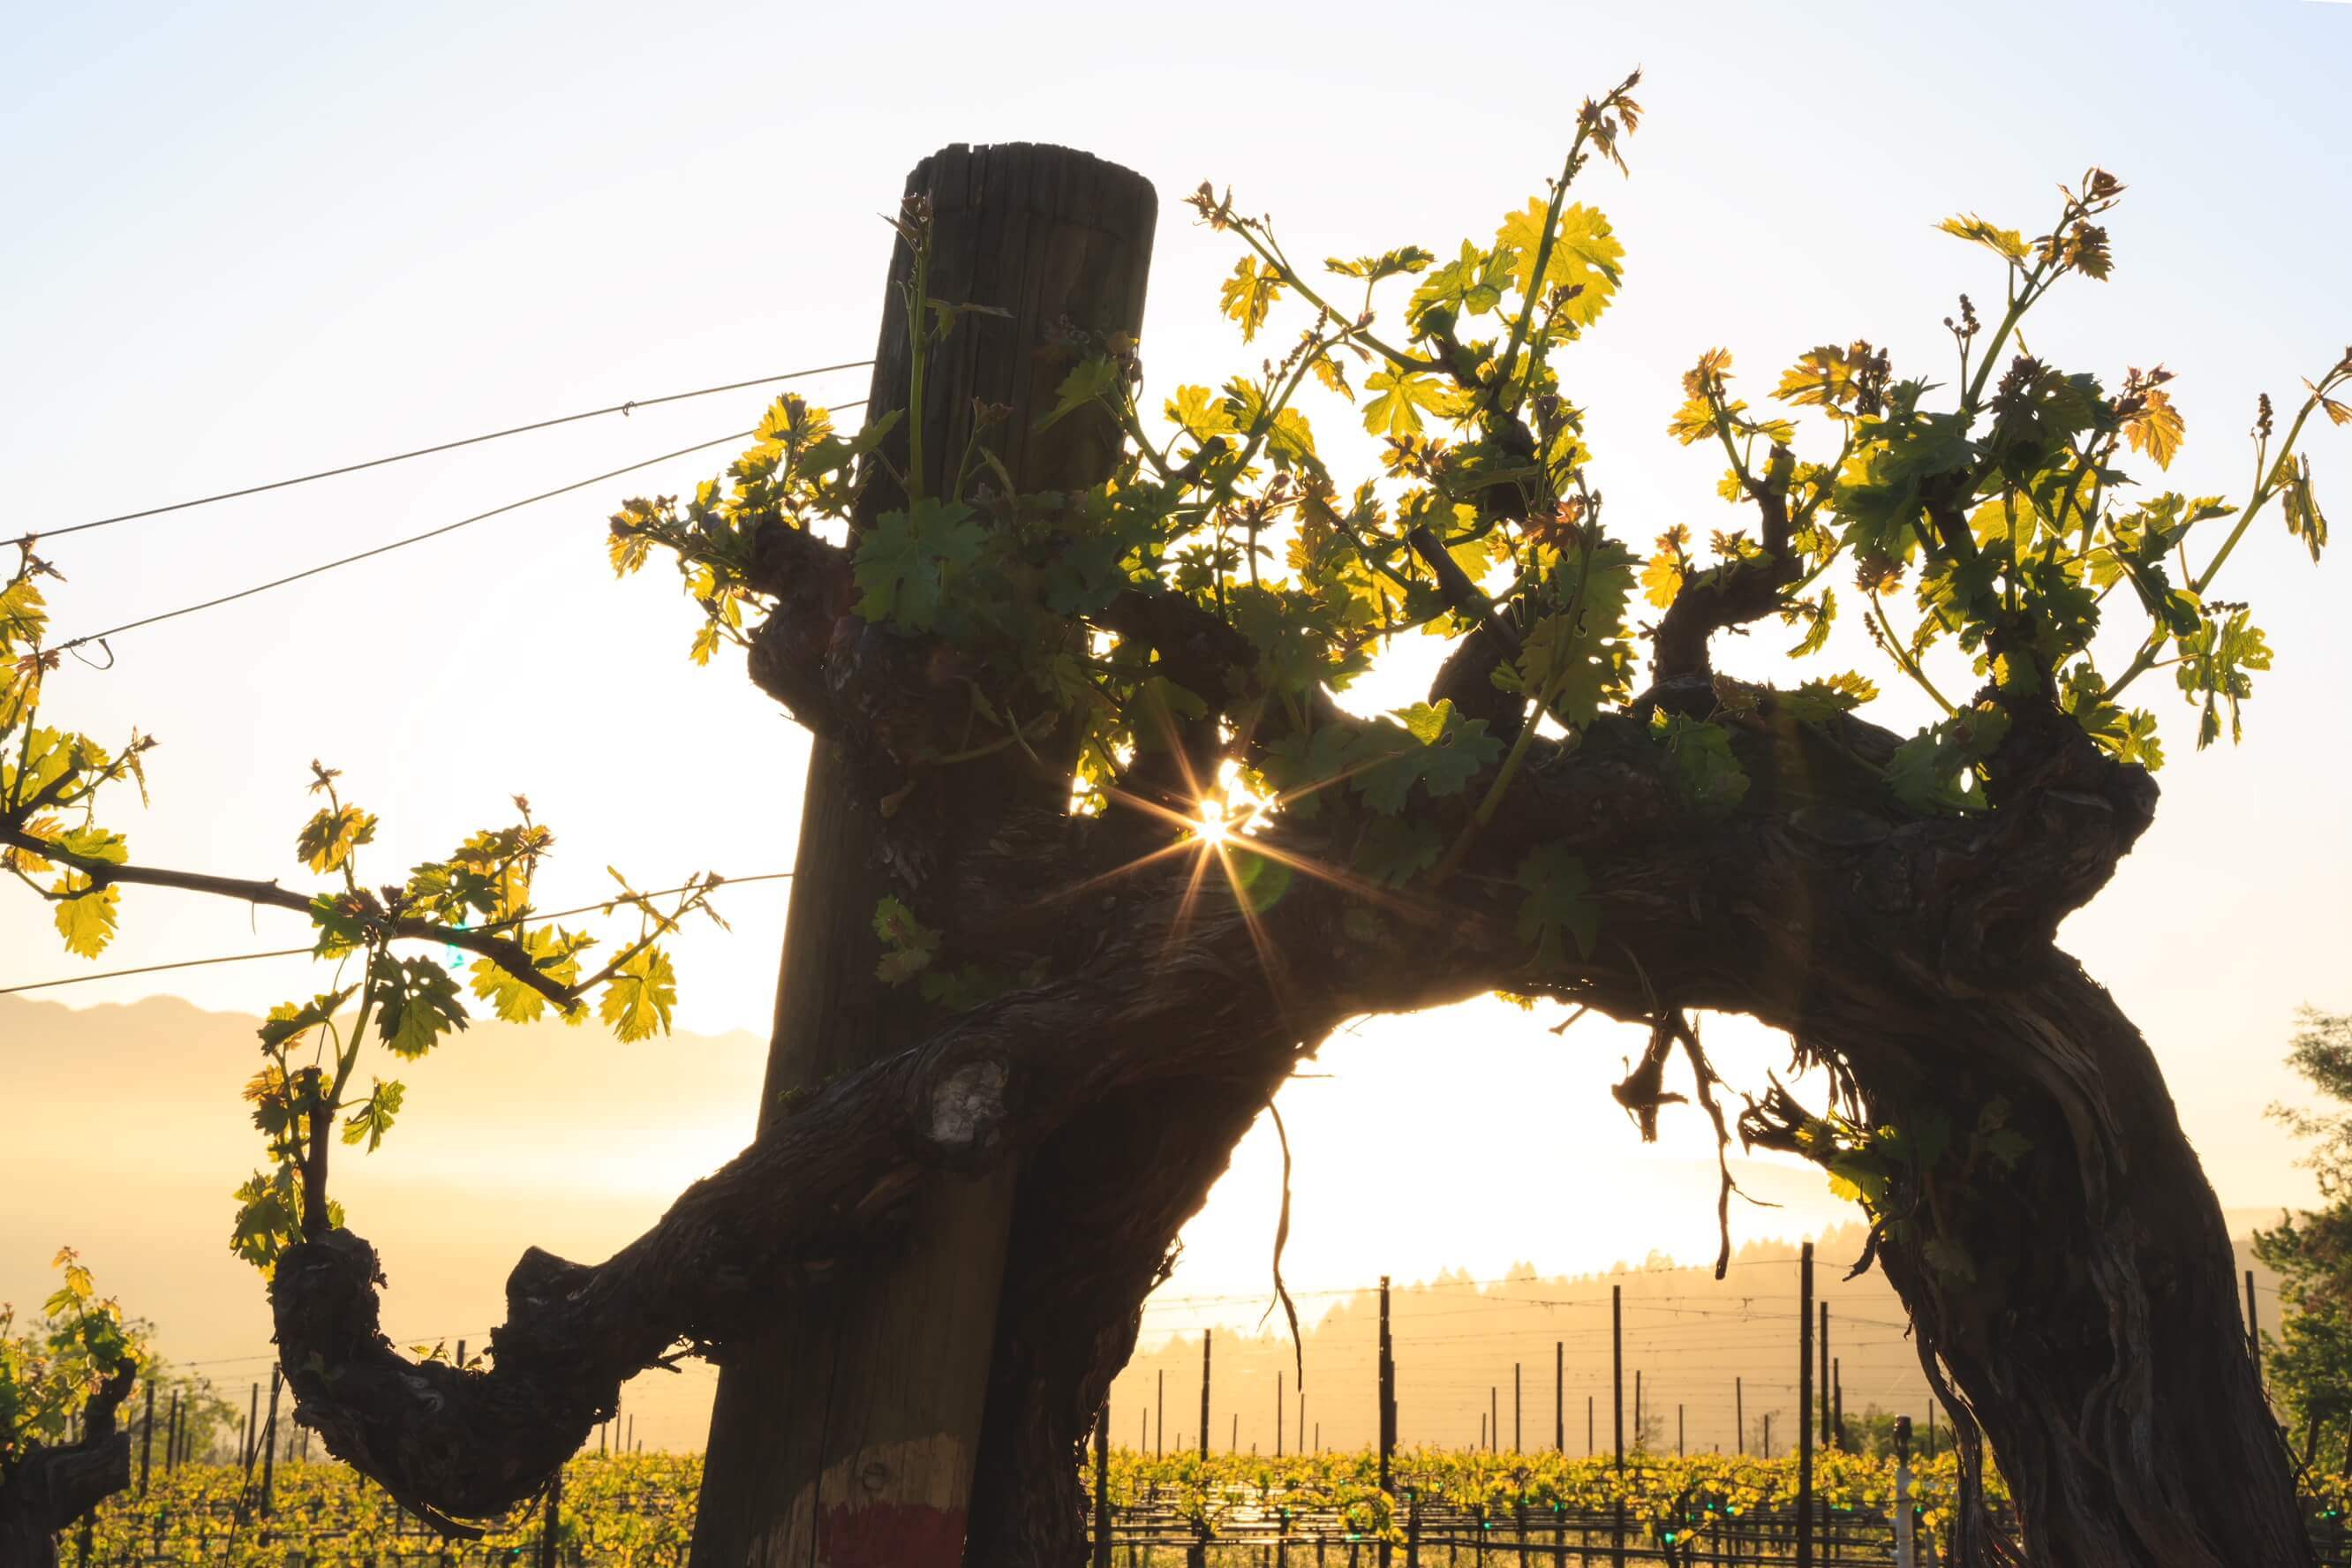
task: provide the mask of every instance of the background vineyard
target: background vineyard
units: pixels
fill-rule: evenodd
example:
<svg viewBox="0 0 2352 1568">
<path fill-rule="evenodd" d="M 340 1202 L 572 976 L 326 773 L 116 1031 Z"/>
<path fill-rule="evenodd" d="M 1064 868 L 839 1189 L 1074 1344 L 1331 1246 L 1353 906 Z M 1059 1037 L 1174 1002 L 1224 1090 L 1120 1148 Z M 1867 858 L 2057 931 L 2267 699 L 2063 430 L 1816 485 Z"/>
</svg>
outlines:
<svg viewBox="0 0 2352 1568">
<path fill-rule="evenodd" d="M 1269 1458 L 1243 1454 L 1154 1456 L 1114 1448 L 1107 1465 L 1115 1564 L 1173 1568 L 1201 1542 L 1207 1568 L 1372 1563 L 1384 1535 L 1398 1563 L 1608 1563 L 1621 1503 L 1629 1560 L 1683 1564 L 1786 1562 L 1797 1480 L 1794 1460 L 1716 1455 L 1631 1457 L 1622 1472 L 1604 1458 L 1421 1449 L 1397 1455 L 1395 1499 L 1380 1491 L 1373 1451 Z M 522 1509 L 474 1542 L 446 1543 L 342 1464 L 294 1462 L 276 1468 L 268 1514 L 261 1513 L 260 1479 L 236 1466 L 185 1465 L 109 1502 L 82 1534 L 63 1543 L 64 1562 L 100 1568 L 159 1565 L 217 1568 L 494 1568 L 541 1562 L 544 1510 Z M 676 1568 L 686 1562 L 702 1465 L 699 1455 L 580 1457 L 565 1468 L 555 1540 L 560 1561 L 585 1568 Z M 1829 1562 L 1887 1563 L 1895 1468 L 1886 1459 L 1829 1451 L 1817 1456 L 1815 1482 Z M 2315 1539 L 2328 1563 L 2346 1561 L 2341 1512 L 2352 1479 L 2330 1474 L 2306 1484 Z M 1948 1525 L 1957 1474 L 1948 1452 L 1916 1468 L 1913 1496 L 1922 1531 L 1939 1538 Z"/>
</svg>

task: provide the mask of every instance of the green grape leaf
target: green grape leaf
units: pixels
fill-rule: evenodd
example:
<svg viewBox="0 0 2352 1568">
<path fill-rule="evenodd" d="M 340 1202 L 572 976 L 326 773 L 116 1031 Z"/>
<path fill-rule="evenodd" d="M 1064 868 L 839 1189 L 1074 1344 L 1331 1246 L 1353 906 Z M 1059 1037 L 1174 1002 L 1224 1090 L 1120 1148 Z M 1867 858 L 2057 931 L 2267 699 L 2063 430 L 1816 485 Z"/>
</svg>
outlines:
<svg viewBox="0 0 2352 1568">
<path fill-rule="evenodd" d="M 1843 672 L 1823 679 L 1809 679 L 1793 690 L 1778 695 L 1779 707 L 1801 722 L 1820 723 L 1839 712 L 1849 711 L 1878 695 L 1874 684 L 1856 672 Z"/>
<path fill-rule="evenodd" d="M 1110 393 L 1119 383 L 1119 369 L 1108 356 L 1095 355 L 1083 360 L 1065 378 L 1059 386 L 1056 405 L 1035 422 L 1035 428 L 1042 431 L 1055 425 L 1069 414 Z"/>
<path fill-rule="evenodd" d="M 368 983 L 376 1011 L 381 1039 L 393 1053 L 408 1060 L 427 1053 L 446 1032 L 467 1028 L 469 1021 L 453 974 L 431 958 L 402 960 L 385 952 L 372 959 Z"/>
<path fill-rule="evenodd" d="M 1652 710 L 1649 730 L 1652 740 L 1666 748 L 1675 757 L 1682 795 L 1690 805 L 1704 812 L 1727 812 L 1736 807 L 1746 795 L 1750 782 L 1732 750 L 1729 732 L 1720 724 L 1656 709 Z"/>
<path fill-rule="evenodd" d="M 280 1163 L 270 1176 L 257 1173 L 239 1186 L 234 1194 L 240 1204 L 234 1220 L 229 1245 L 232 1252 L 257 1267 L 267 1279 L 284 1249 L 298 1238 L 300 1229 L 294 1169 L 290 1163 Z"/>
<path fill-rule="evenodd" d="M 1886 764 L 1887 783 L 1898 800 L 1912 811 L 1927 814 L 1959 813 L 1983 809 L 1986 802 L 1975 765 L 1990 756 L 2009 730 L 2007 711 L 1990 700 L 1964 710 L 1898 745 Z"/>
<path fill-rule="evenodd" d="M 1437 861 L 1445 847 L 1443 835 L 1433 824 L 1405 816 L 1381 816 L 1372 820 L 1353 858 L 1353 868 L 1367 879 L 1384 886 L 1400 887 Z"/>
<path fill-rule="evenodd" d="M 903 984 L 929 967 L 941 942 L 941 932 L 924 925 L 903 901 L 894 896 L 885 896 L 877 905 L 872 922 L 874 931 L 887 950 L 876 968 L 876 976 L 889 985 Z"/>
<path fill-rule="evenodd" d="M 2328 539 L 2327 522 L 2316 501 L 2307 457 L 2292 460 L 2282 460 L 2277 468 L 2277 481 L 2284 520 L 2289 534 L 2305 543 L 2314 563 L 2317 563 Z"/>
<path fill-rule="evenodd" d="M 1441 324 L 1450 324 L 1453 311 L 1463 311 L 1475 316 L 1493 310 L 1498 305 L 1518 263 L 1517 254 L 1507 248 L 1489 254 L 1465 240 L 1457 259 L 1433 270 L 1416 288 L 1407 305 L 1407 324 L 1416 336 Z"/>
<path fill-rule="evenodd" d="M 859 541 L 852 574 L 861 595 L 856 613 L 868 622 L 887 622 L 914 632 L 933 629 L 950 575 L 976 559 L 987 536 L 965 504 L 926 497 L 910 510 L 885 512 Z"/>
<path fill-rule="evenodd" d="M 1574 938 L 1580 956 L 1590 959 L 1598 934 L 1600 909 L 1582 859 L 1557 841 L 1530 851 L 1517 868 L 1516 881 L 1527 893 L 1517 914 L 1517 933 L 1522 940 L 1534 941 L 1538 967 L 1552 968 L 1563 960 L 1559 940 L 1563 933 Z"/>
<path fill-rule="evenodd" d="M 377 817 L 352 805 L 339 808 L 323 808 L 314 815 L 298 834 L 296 854 L 312 871 L 323 873 L 341 868 L 356 848 L 372 841 L 377 823 Z"/>
<path fill-rule="evenodd" d="M 310 1030 L 328 1022 L 338 1009 L 358 990 L 358 986 L 347 986 L 331 993 L 317 994 L 308 1005 L 280 1004 L 274 1006 L 257 1032 L 265 1048 L 280 1049 L 295 1045 Z"/>
<path fill-rule="evenodd" d="M 1418 247 L 1408 246 L 1373 257 L 1361 258 L 1352 260 L 1333 258 L 1327 260 L 1327 269 L 1335 274 L 1376 282 L 1394 275 L 1421 272 L 1433 264 L 1435 258 L 1432 253 Z"/>
<path fill-rule="evenodd" d="M 344 1121 L 340 1138 L 345 1145 L 356 1145 L 364 1141 L 368 1152 L 374 1152 L 394 1123 L 404 1098 L 404 1085 L 397 1080 L 390 1081 L 374 1079 L 369 1097 Z"/>
</svg>

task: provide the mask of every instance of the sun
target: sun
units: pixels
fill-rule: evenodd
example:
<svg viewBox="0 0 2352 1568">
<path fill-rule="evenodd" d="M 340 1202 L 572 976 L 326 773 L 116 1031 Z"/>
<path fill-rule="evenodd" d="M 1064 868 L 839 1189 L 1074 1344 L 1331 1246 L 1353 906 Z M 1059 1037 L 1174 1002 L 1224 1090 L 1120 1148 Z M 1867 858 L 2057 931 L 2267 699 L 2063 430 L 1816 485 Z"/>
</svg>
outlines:
<svg viewBox="0 0 2352 1568">
<path fill-rule="evenodd" d="M 1224 803 L 1205 799 L 1196 803 L 1196 816 L 1187 823 L 1192 837 L 1204 846 L 1213 848 L 1222 848 L 1234 838 L 1234 827 L 1227 816 Z"/>
</svg>

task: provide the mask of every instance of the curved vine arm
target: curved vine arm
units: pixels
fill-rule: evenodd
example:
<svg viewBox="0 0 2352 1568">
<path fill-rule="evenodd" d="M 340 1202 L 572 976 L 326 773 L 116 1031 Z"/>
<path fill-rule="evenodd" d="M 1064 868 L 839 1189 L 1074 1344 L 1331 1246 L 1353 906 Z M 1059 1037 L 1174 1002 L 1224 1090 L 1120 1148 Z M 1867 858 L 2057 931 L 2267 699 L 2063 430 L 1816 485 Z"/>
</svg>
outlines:
<svg viewBox="0 0 2352 1568">
<path fill-rule="evenodd" d="M 612 1407 L 626 1377 L 685 1351 L 721 1358 L 786 1284 L 815 1285 L 892 1237 L 897 1219 L 927 1185 L 984 1171 L 1038 1146 L 1120 1092 L 1192 1081 L 1254 1081 L 1283 1068 L 1349 1016 L 1429 1007 L 1496 988 L 1573 997 L 1615 1017 L 1650 1017 L 1661 1005 L 1736 1008 L 1798 1027 L 1804 1002 L 1785 993 L 1777 952 L 1749 952 L 1753 932 L 1808 931 L 1828 963 L 1856 941 L 1933 952 L 1959 977 L 1997 970 L 2021 930 L 2046 932 L 2093 890 L 2146 823 L 2145 810 L 2079 776 L 2004 823 L 1887 811 L 1874 778 L 1842 759 L 1891 751 L 1895 738 L 1850 719 L 1817 750 L 1803 728 L 1744 731 L 1740 743 L 1759 785 L 1734 815 L 1696 808 L 1682 796 L 1672 762 L 1632 719 L 1610 718 L 1570 747 L 1545 739 L 1472 859 L 1439 896 L 1383 893 L 1334 869 L 1367 825 L 1364 813 L 1335 803 L 1307 834 L 1294 824 L 1245 847 L 1298 867 L 1286 894 L 1264 908 L 1190 854 L 1155 855 L 1139 813 L 1062 826 L 1045 880 L 1062 888 L 1052 926 L 1096 942 L 1050 978 L 948 1019 L 917 1047 L 827 1083 L 778 1119 L 766 1136 L 680 1196 L 656 1226 L 603 1263 L 589 1267 L 531 1250 L 513 1268 L 489 1372 L 408 1361 L 379 1329 L 379 1255 L 346 1229 L 288 1247 L 270 1288 L 278 1337 L 303 1425 L 422 1515 L 452 1531 L 530 1497 Z M 1581 857 L 1608 941 L 1583 957 L 1532 937 L 1522 868 L 1543 850 Z M 1909 890 L 1937 878 L 1950 898 L 1915 910 Z M 1769 760 L 1784 746 L 1808 758 L 1781 773 Z M 949 870 L 961 886 L 990 880 L 966 866 Z"/>
<path fill-rule="evenodd" d="M 322 900 L 334 902 L 340 894 L 307 894 L 269 880 L 257 880 L 114 862 L 77 852 L 0 821 L 0 845 L 83 872 L 96 889 L 111 885 L 160 887 L 201 893 L 275 908 L 307 916 L 315 915 Z M 488 931 L 390 913 L 363 893 L 360 909 L 342 912 L 392 938 L 431 941 L 464 950 L 488 960 L 567 1013 L 580 1005 L 580 995 L 588 986 L 565 986 L 543 973 L 519 942 Z"/>
</svg>

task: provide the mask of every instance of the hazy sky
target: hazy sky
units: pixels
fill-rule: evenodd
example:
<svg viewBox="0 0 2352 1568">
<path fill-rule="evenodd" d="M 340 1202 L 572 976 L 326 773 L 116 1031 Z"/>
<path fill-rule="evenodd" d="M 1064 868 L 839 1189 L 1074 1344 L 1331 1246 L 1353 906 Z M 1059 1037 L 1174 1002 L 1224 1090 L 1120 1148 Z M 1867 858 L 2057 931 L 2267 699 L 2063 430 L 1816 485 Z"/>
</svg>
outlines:
<svg viewBox="0 0 2352 1568">
<path fill-rule="evenodd" d="M 908 165 L 945 141 L 1058 140 L 1142 170 L 1162 195 L 1144 355 L 1155 391 L 1255 363 L 1213 305 L 1234 249 L 1176 204 L 1203 176 L 1276 216 L 1297 257 L 1485 237 L 1556 168 L 1579 100 L 1640 63 L 1648 72 L 1631 182 L 1595 168 L 1578 194 L 1609 212 L 1629 252 L 1622 295 L 1563 374 L 1589 418 L 1613 521 L 1639 545 L 1670 523 L 1740 526 L 1711 494 L 1718 468 L 1664 436 L 1680 372 L 1706 346 L 1730 346 L 1755 393 L 1807 346 L 1862 335 L 1892 347 L 1897 368 L 1940 374 L 1955 293 L 1998 300 L 1999 272 L 1932 224 L 1965 208 L 2034 232 L 2059 182 L 2098 162 L 2130 182 L 2109 285 L 2068 284 L 2030 342 L 2071 369 L 2168 363 L 2191 438 L 2169 482 L 2192 493 L 2242 487 L 2253 395 L 2288 398 L 2351 339 L 2340 109 L 2352 6 L 2261 0 L 2206 5 L 1259 7 L 1196 16 L 1086 5 L 858 7 L 541 5 L 10 7 L 10 92 L 0 96 L 0 455 L 15 525 L 39 530 L 552 415 L 869 353 L 893 203 Z M 541 883 L 551 904 L 599 897 L 608 860 L 656 887 L 707 867 L 742 876 L 790 866 L 805 741 L 728 660 L 698 672 L 683 658 L 695 613 L 658 574 L 615 584 L 603 563 L 604 518 L 625 494 L 688 488 L 716 456 L 509 516 L 381 562 L 117 639 L 110 671 L 69 663 L 48 688 L 51 718 L 103 735 L 152 730 L 154 806 L 115 809 L 142 860 L 240 875 L 288 875 L 311 757 L 342 767 L 351 796 L 385 815 L 372 865 L 388 877 L 530 797 L 565 850 Z M 2158 827 L 2064 938 L 2147 1030 L 2225 1203 L 2272 1204 L 2308 1190 L 2260 1110 L 2294 1088 L 2277 1064 L 2298 1002 L 2352 1007 L 2339 678 L 2352 663 L 2352 621 L 2273 521 L 2263 523 L 2221 584 L 2255 604 L 2279 658 L 2248 710 L 2248 743 L 2196 756 L 2188 710 L 2159 700 L 2173 754 Z M 1371 1129 L 1413 1130 L 1412 1206 L 1297 1236 L 1298 1267 L 1377 1273 L 1364 1251 L 1402 1226 L 1555 1268 L 1608 1262 L 1647 1237 L 1705 1245 L 1705 1198 L 1610 1180 L 1633 1135 L 1603 1096 L 1626 1037 L 1590 1020 L 1566 1036 L 1492 1004 L 1381 1024 L 1285 1099 L 1329 1153 L 1301 1178 L 1345 1194 L 1377 1172 Z M 208 596 L 754 422 L 759 394 L 687 404 L 57 542 L 57 629 L 68 636 Z M 730 898 L 735 932 L 684 943 L 682 1025 L 763 1028 L 786 897 L 771 884 Z M 131 890 L 110 967 L 294 944 L 302 922 L 191 897 Z M 321 983 L 282 960 L 47 992 L 75 1006 L 164 993 L 249 1013 Z M 1262 1128 L 1189 1246 L 1257 1270 L 1276 1167 Z M 0 898 L 0 986 L 74 973 L 33 900 Z M 2320 431 L 2311 448 L 2325 502 L 2352 511 L 2352 432 Z M 1533 1141 L 1562 1134 L 1502 1189 L 1486 1188 L 1498 1131 Z M 1726 1067 L 1759 1084 L 1769 1044 L 1716 1025 Z M 1779 677 L 1778 639 L 1761 635 L 1724 658 L 1740 674 Z M 1525 1231 L 1456 1229 L 1464 1207 L 1497 1209 Z M 862 396 L 856 371 L 810 384 L 812 396 Z M 1920 707 L 1892 691 L 1874 716 L 1907 729 Z M 1471 1111 L 1435 1113 L 1435 1081 L 1462 1084 Z"/>
</svg>

